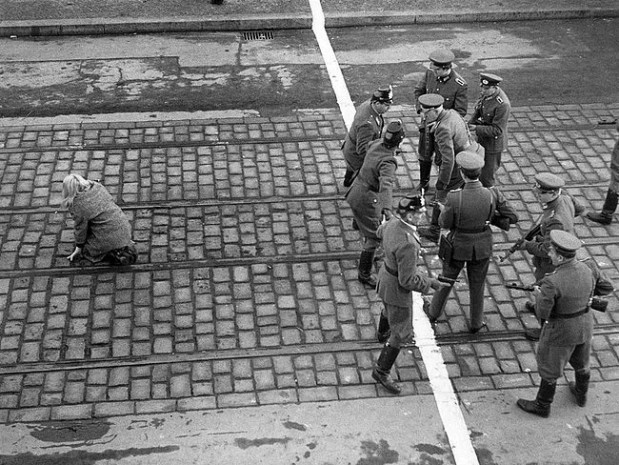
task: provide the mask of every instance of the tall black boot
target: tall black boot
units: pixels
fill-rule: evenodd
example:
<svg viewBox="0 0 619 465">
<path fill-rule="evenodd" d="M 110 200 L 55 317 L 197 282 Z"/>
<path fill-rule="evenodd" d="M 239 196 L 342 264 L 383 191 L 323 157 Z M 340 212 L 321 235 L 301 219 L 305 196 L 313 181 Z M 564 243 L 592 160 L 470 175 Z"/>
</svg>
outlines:
<svg viewBox="0 0 619 465">
<path fill-rule="evenodd" d="M 374 379 L 381 384 L 390 392 L 394 394 L 399 394 L 401 390 L 400 386 L 391 378 L 390 373 L 392 367 L 400 351 L 400 348 L 395 348 L 385 343 L 372 374 L 373 379 Z"/>
<path fill-rule="evenodd" d="M 416 188 L 420 195 L 424 196 L 429 187 L 430 178 L 431 176 L 432 162 L 430 161 L 419 160 L 420 172 L 420 180 L 418 185 Z"/>
<path fill-rule="evenodd" d="M 345 176 L 343 182 L 343 186 L 345 187 L 349 187 L 351 186 L 354 179 L 354 171 L 347 168 L 345 174 Z"/>
<path fill-rule="evenodd" d="M 556 387 L 556 382 L 551 383 L 541 378 L 540 386 L 535 400 L 531 401 L 530 400 L 518 399 L 517 404 L 522 410 L 545 418 L 549 417 L 551 404 L 554 398 Z"/>
<path fill-rule="evenodd" d="M 441 212 L 439 207 L 435 205 L 433 208 L 431 220 L 429 226 L 425 227 L 418 227 L 418 234 L 422 237 L 436 243 L 438 243 L 440 236 L 440 227 L 438 223 L 438 220 Z"/>
<path fill-rule="evenodd" d="M 387 318 L 382 312 L 380 316 L 376 337 L 379 343 L 385 343 L 389 338 L 391 333 L 390 330 L 390 326 Z"/>
<path fill-rule="evenodd" d="M 593 221 L 597 222 L 601 224 L 607 225 L 611 224 L 612 220 L 612 214 L 616 211 L 619 201 L 619 195 L 615 192 L 609 189 L 607 192 L 606 198 L 601 213 L 591 212 L 587 213 L 587 218 Z"/>
<path fill-rule="evenodd" d="M 571 382 L 570 381 L 569 386 L 570 390 L 575 397 L 576 402 L 580 407 L 584 407 L 586 405 L 588 388 L 591 375 L 588 373 L 580 373 L 576 372 L 575 377 L 575 383 Z"/>
<path fill-rule="evenodd" d="M 362 283 L 368 286 L 375 288 L 377 283 L 376 277 L 372 273 L 373 262 L 374 256 L 374 251 L 365 251 L 365 250 L 361 252 L 359 261 L 358 270 L 358 280 Z"/>
</svg>

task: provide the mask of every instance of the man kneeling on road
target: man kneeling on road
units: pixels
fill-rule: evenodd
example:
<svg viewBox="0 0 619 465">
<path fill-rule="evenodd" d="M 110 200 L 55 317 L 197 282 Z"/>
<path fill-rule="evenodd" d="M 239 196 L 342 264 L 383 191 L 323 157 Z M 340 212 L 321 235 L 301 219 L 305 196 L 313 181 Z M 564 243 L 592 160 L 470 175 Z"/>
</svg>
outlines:
<svg viewBox="0 0 619 465">
<path fill-rule="evenodd" d="M 390 372 L 402 346 L 413 344 L 412 309 L 412 290 L 427 294 L 432 289 L 436 290 L 446 285 L 436 279 L 417 272 L 417 261 L 421 249 L 416 227 L 424 215 L 424 200 L 420 195 L 402 199 L 399 203 L 396 214 L 388 221 L 382 224 L 377 231 L 377 236 L 382 239 L 385 256 L 378 277 L 377 293 L 381 298 L 385 307 L 380 317 L 377 337 L 380 343 L 386 341 L 372 374 L 373 378 L 381 384 L 391 393 L 400 394 L 401 387 L 391 379 Z"/>
</svg>

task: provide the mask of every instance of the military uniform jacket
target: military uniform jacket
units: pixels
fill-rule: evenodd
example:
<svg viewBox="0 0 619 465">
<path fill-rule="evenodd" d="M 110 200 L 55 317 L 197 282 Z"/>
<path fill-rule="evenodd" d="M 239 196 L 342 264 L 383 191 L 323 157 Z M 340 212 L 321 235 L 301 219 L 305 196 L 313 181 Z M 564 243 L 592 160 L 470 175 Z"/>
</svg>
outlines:
<svg viewBox="0 0 619 465">
<path fill-rule="evenodd" d="M 536 278 L 544 273 L 552 272 L 555 268 L 548 255 L 548 245 L 550 242 L 549 235 L 551 230 L 556 229 L 560 229 L 573 234 L 574 230 L 574 218 L 582 213 L 583 207 L 575 202 L 573 198 L 566 194 L 561 194 L 559 197 L 543 206 L 543 211 L 542 216 L 539 222 L 540 226 L 540 233 L 531 241 L 525 242 L 525 248 L 529 253 L 533 255 L 533 265 L 540 271 L 536 273 Z"/>
<path fill-rule="evenodd" d="M 443 106 L 446 109 L 454 109 L 462 118 L 466 115 L 468 104 L 468 86 L 465 80 L 456 72 L 452 69 L 450 74 L 444 78 L 439 78 L 434 70 L 428 69 L 425 74 L 423 79 L 419 81 L 414 90 L 417 113 L 420 113 L 421 107 L 418 101 L 420 96 L 429 93 L 433 93 L 440 94 L 445 100 Z"/>
<path fill-rule="evenodd" d="M 435 137 L 435 151 L 440 154 L 442 160 L 436 185 L 436 190 L 451 190 L 454 186 L 457 187 L 462 183 L 462 178 L 456 165 L 455 156 L 462 151 L 471 145 L 471 140 L 469 131 L 465 122 L 461 116 L 453 110 L 445 110 L 438 116 L 437 120 L 429 125 L 430 131 Z"/>
<path fill-rule="evenodd" d="M 360 105 L 357 109 L 352 124 L 342 148 L 345 159 L 352 169 L 356 171 L 361 168 L 368 149 L 368 145 L 370 142 L 380 138 L 383 130 L 384 122 L 383 116 L 377 113 L 371 105 L 371 100 L 367 100 Z"/>
<path fill-rule="evenodd" d="M 424 294 L 430 292 L 430 279 L 425 275 L 418 272 L 417 263 L 420 252 L 420 241 L 415 228 L 405 223 L 399 218 L 394 216 L 391 220 L 381 225 L 378 229 L 377 236 L 381 238 L 385 254 L 383 265 L 379 271 L 377 292 L 385 304 L 403 307 L 412 307 L 411 292 L 416 291 Z M 396 271 L 397 276 L 387 271 L 387 267 L 392 271 Z"/>
<path fill-rule="evenodd" d="M 593 324 L 593 318 L 590 310 L 582 315 L 567 319 L 560 317 L 582 311 L 588 308 L 597 283 L 600 277 L 599 270 L 590 267 L 576 259 L 572 259 L 558 266 L 554 272 L 544 277 L 540 284 L 540 293 L 536 302 L 536 315 L 541 320 L 548 320 L 545 326 L 541 336 L 546 344 L 556 346 L 570 346 L 584 343 L 592 338 Z"/>
<path fill-rule="evenodd" d="M 610 171 L 611 169 L 611 180 L 610 184 L 609 189 L 615 192 L 619 192 L 619 139 L 615 145 L 612 153 L 611 160 Z"/>
<path fill-rule="evenodd" d="M 469 122 L 476 125 L 476 135 L 479 143 L 484 147 L 487 152 L 499 152 L 503 150 L 507 147 L 508 132 L 507 125 L 511 109 L 510 101 L 502 89 L 498 88 L 496 92 L 493 96 L 480 98 L 475 107 L 474 112 Z"/>
<path fill-rule="evenodd" d="M 439 217 L 439 226 L 450 231 L 448 235 L 453 241 L 454 247 L 452 259 L 466 261 L 486 259 L 491 257 L 493 242 L 492 233 L 489 223 L 494 213 L 498 199 L 494 195 L 499 195 L 499 191 L 483 187 L 480 181 L 466 182 L 463 188 L 452 191 L 447 194 L 446 204 Z M 504 199 L 501 194 L 501 200 L 504 204 Z"/>
<path fill-rule="evenodd" d="M 397 166 L 395 155 L 397 148 L 389 148 L 384 146 L 381 139 L 371 143 L 362 166 L 350 189 L 347 193 L 346 198 L 352 209 L 361 233 L 366 237 L 375 237 L 377 229 L 381 222 L 383 209 L 392 209 L 392 194 L 395 181 L 395 173 Z"/>
</svg>

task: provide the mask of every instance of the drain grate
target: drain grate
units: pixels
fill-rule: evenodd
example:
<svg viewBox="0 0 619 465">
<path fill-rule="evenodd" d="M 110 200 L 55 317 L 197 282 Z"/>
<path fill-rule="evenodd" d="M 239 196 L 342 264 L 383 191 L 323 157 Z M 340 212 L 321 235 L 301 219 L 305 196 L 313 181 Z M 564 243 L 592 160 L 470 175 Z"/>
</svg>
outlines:
<svg viewBox="0 0 619 465">
<path fill-rule="evenodd" d="M 273 33 L 270 31 L 253 31 L 249 32 L 243 32 L 242 36 L 243 40 L 249 41 L 256 40 L 264 40 L 273 39 Z"/>
</svg>

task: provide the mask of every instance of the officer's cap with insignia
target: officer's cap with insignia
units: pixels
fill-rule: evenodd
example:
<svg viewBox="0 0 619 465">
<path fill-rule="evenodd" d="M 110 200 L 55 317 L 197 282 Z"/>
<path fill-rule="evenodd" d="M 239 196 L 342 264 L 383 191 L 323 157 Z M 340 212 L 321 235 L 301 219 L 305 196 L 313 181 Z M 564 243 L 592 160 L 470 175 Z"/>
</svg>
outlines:
<svg viewBox="0 0 619 465">
<path fill-rule="evenodd" d="M 534 187 L 542 191 L 557 191 L 566 184 L 565 183 L 564 180 L 560 177 L 551 173 L 540 173 L 535 176 L 535 183 Z"/>
<path fill-rule="evenodd" d="M 430 61 L 437 66 L 442 67 L 446 67 L 451 65 L 455 58 L 455 56 L 450 50 L 444 49 L 438 49 L 431 52 L 429 56 Z"/>
<path fill-rule="evenodd" d="M 393 90 L 391 85 L 386 86 L 382 86 L 377 89 L 373 94 L 371 100 L 383 103 L 389 103 L 389 104 L 393 103 Z"/>
<path fill-rule="evenodd" d="M 421 196 L 408 195 L 401 199 L 398 204 L 398 211 L 402 216 L 408 212 L 418 212 L 425 211 L 425 199 Z"/>
<path fill-rule="evenodd" d="M 436 108 L 444 104 L 444 97 L 439 94 L 429 93 L 431 94 L 424 94 L 419 97 L 418 101 L 420 105 L 424 108 Z"/>
<path fill-rule="evenodd" d="M 465 150 L 457 154 L 456 159 L 457 164 L 463 169 L 469 171 L 477 171 L 482 169 L 485 163 L 483 157 L 474 152 Z"/>
<path fill-rule="evenodd" d="M 480 73 L 480 81 L 481 85 L 486 86 L 495 86 L 499 85 L 499 83 L 503 81 L 503 78 L 502 78 L 497 75 L 489 73 Z"/>
<path fill-rule="evenodd" d="M 582 246 L 582 241 L 572 234 L 563 230 L 550 230 L 550 240 L 552 245 L 557 253 L 567 258 L 571 258 L 575 256 L 577 251 Z"/>
</svg>

